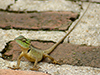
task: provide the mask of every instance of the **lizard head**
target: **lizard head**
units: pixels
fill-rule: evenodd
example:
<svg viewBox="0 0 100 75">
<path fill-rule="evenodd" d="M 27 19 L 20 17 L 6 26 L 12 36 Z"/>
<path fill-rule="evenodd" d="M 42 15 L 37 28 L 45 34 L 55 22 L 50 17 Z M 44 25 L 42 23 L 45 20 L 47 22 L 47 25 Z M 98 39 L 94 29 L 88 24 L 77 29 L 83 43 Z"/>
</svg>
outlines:
<svg viewBox="0 0 100 75">
<path fill-rule="evenodd" d="M 25 36 L 20 35 L 20 36 L 14 39 L 19 46 L 23 48 L 29 48 L 30 44 L 31 44 L 31 40 L 24 37 Z"/>
</svg>

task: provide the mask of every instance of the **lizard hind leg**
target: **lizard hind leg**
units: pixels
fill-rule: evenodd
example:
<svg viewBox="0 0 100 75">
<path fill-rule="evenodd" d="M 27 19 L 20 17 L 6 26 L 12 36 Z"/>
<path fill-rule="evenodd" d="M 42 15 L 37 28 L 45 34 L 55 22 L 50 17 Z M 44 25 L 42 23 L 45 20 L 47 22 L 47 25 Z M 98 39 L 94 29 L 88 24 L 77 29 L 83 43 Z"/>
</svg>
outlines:
<svg viewBox="0 0 100 75">
<path fill-rule="evenodd" d="M 57 64 L 62 65 L 58 62 L 52 57 L 47 54 L 44 53 L 44 56 L 47 57 L 52 60 L 54 64 Z"/>
<path fill-rule="evenodd" d="M 37 58 L 34 63 L 34 64 L 33 68 L 30 68 L 30 70 L 38 71 L 39 68 L 41 68 L 37 66 L 38 60 L 37 62 Z"/>
</svg>

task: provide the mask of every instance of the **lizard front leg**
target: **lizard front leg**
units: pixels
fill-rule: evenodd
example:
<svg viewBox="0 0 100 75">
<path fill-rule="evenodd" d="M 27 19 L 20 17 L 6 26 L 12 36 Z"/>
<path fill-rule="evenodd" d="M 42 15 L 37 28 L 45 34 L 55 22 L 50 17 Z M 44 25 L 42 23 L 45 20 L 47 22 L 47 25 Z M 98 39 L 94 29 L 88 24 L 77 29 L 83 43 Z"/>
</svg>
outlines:
<svg viewBox="0 0 100 75">
<path fill-rule="evenodd" d="M 24 56 L 23 51 L 18 58 L 17 61 L 17 65 L 15 66 L 12 67 L 14 68 L 10 67 L 9 68 L 16 70 L 14 69 L 20 69 L 19 64 L 20 66 L 20 59 Z"/>
</svg>

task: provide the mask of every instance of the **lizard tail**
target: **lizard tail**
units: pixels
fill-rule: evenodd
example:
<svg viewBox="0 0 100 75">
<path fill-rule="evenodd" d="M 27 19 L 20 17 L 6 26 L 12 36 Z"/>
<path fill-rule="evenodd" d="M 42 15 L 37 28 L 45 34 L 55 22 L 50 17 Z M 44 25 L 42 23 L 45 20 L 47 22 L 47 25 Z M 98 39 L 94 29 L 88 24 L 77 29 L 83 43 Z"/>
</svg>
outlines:
<svg viewBox="0 0 100 75">
<path fill-rule="evenodd" d="M 74 26 L 69 30 L 68 31 L 64 37 L 62 38 L 55 44 L 50 48 L 46 50 L 42 51 L 45 53 L 49 54 L 50 53 L 62 42 L 72 31 L 80 21 L 81 19 L 84 15 L 89 7 L 90 3 L 89 3 L 87 7 L 82 16 L 81 15 L 79 19 Z"/>
</svg>

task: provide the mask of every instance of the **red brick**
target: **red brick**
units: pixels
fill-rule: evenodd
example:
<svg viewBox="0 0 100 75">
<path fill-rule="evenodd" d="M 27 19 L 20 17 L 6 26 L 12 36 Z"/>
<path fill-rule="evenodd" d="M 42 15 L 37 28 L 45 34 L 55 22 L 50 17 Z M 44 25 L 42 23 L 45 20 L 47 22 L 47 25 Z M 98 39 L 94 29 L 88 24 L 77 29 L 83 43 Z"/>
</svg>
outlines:
<svg viewBox="0 0 100 75">
<path fill-rule="evenodd" d="M 16 70 L 4 69 L 0 69 L 0 75 L 48 75 L 50 74 L 46 74 L 41 72 L 29 71 L 20 71 Z"/>
</svg>

